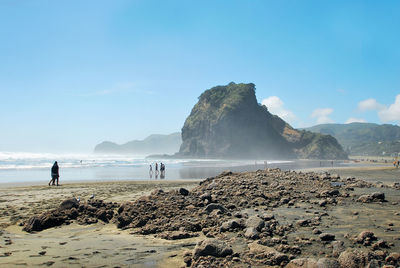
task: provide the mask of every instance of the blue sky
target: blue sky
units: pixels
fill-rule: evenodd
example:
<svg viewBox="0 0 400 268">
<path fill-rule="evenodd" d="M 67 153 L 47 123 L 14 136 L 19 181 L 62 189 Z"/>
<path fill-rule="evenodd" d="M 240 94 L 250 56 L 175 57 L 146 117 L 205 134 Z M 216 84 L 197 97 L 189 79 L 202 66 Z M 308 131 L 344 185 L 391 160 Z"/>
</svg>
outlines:
<svg viewBox="0 0 400 268">
<path fill-rule="evenodd" d="M 258 101 L 269 105 L 271 112 L 280 115 L 295 127 L 304 127 L 326 122 L 343 123 L 353 121 L 399 124 L 400 114 L 400 68 L 400 1 L 143 1 L 82 1 L 0 0 L 0 142 L 0 151 L 71 152 L 90 152 L 97 143 L 106 140 L 122 143 L 134 139 L 141 139 L 152 133 L 168 133 L 179 131 L 198 97 L 203 91 L 216 85 L 223 85 L 232 81 L 256 84 Z"/>
</svg>

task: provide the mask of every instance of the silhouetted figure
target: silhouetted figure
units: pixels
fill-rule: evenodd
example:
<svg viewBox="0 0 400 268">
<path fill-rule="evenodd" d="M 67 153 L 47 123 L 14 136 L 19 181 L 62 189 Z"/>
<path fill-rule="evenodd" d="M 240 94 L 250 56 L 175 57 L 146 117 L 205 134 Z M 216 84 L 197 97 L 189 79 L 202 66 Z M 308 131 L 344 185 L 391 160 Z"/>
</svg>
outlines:
<svg viewBox="0 0 400 268">
<path fill-rule="evenodd" d="M 160 176 L 165 177 L 165 165 L 162 163 L 160 163 L 160 173 L 161 171 Z"/>
<path fill-rule="evenodd" d="M 59 167 L 57 161 L 55 161 L 51 169 L 51 179 L 49 183 L 48 184 L 50 187 L 50 184 L 55 185 L 56 180 L 57 182 L 56 184 L 58 187 L 59 183 Z"/>
<path fill-rule="evenodd" d="M 150 163 L 149 174 L 151 179 L 153 173 L 152 166 Z"/>
<path fill-rule="evenodd" d="M 156 161 L 155 166 L 155 175 L 158 176 L 158 164 Z"/>
</svg>

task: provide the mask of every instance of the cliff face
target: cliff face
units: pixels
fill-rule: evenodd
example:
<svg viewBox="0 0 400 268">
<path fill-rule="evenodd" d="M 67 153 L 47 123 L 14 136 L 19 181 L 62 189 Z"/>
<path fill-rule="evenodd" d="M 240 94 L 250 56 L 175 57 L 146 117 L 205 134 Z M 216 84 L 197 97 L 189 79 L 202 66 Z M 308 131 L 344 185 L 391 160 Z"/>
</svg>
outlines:
<svg viewBox="0 0 400 268">
<path fill-rule="evenodd" d="M 214 158 L 288 158 L 300 157 L 305 158 L 347 158 L 340 145 L 331 141 L 332 137 L 294 129 L 279 117 L 271 114 L 266 107 L 257 103 L 254 84 L 239 84 L 231 83 L 226 86 L 218 86 L 205 91 L 199 98 L 198 102 L 193 108 L 182 129 L 182 144 L 178 155 L 187 157 Z"/>
</svg>

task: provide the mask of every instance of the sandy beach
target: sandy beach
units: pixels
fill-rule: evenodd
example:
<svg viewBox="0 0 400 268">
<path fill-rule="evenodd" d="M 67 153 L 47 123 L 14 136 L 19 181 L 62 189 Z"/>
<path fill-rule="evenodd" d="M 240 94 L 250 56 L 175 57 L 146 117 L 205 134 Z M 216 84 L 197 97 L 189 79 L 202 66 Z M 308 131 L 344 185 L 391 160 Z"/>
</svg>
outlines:
<svg viewBox="0 0 400 268">
<path fill-rule="evenodd" d="M 190 238 L 172 240 L 162 239 L 156 235 L 141 235 L 132 228 L 118 228 L 114 220 L 107 223 L 100 221 L 94 224 L 82 225 L 72 220 L 68 225 L 63 225 L 38 232 L 29 233 L 22 230 L 24 224 L 31 217 L 58 207 L 63 200 L 71 198 L 79 198 L 81 203 L 92 198 L 122 204 L 128 201 L 134 201 L 161 188 L 164 192 L 182 188 L 190 191 L 200 184 L 198 179 L 188 181 L 128 181 L 69 183 L 59 187 L 39 186 L 9 186 L 1 189 L 0 198 L 0 266 L 6 267 L 25 266 L 81 267 L 185 267 L 185 256 L 194 249 L 197 243 L 209 235 L 203 231 Z M 372 231 L 377 238 L 384 240 L 390 247 L 379 249 L 386 257 L 393 252 L 400 252 L 400 218 L 399 207 L 400 199 L 399 190 L 393 184 L 400 181 L 400 170 L 381 165 L 368 167 L 328 168 L 301 170 L 301 173 L 313 171 L 320 173 L 338 174 L 332 181 L 341 184 L 349 177 L 365 180 L 366 185 L 352 180 L 352 191 L 342 188 L 343 196 L 322 198 L 293 199 L 293 205 L 287 200 L 281 203 L 277 201 L 271 206 L 260 207 L 251 205 L 241 208 L 250 216 L 264 210 L 274 215 L 276 220 L 283 226 L 290 225 L 300 220 L 318 218 L 318 225 L 301 228 L 293 228 L 285 233 L 283 238 L 290 245 L 295 244 L 301 249 L 301 253 L 288 254 L 288 261 L 301 257 L 319 258 L 324 257 L 339 258 L 332 253 L 337 245 L 325 243 L 323 250 L 313 229 L 334 234 L 335 242 L 342 241 L 341 248 L 354 247 L 349 237 L 356 236 L 363 231 Z M 229 235 L 218 233 L 213 236 L 231 242 L 234 249 L 242 252 L 238 266 L 247 264 L 245 250 L 237 248 L 245 248 L 250 242 L 242 239 L 243 233 L 234 239 Z M 386 203 L 377 202 L 365 203 L 353 202 L 360 196 L 378 191 L 385 193 Z M 268 176 L 264 171 L 245 173 L 247 177 Z M 226 262 L 218 262 L 225 265 L 235 263 L 231 258 Z M 283 252 L 284 245 L 275 245 L 275 248 Z M 329 204 L 322 206 L 317 204 L 325 199 Z M 225 220 L 230 217 L 218 215 L 218 219 Z M 306 190 L 300 183 L 298 191 Z M 192 267 L 198 260 L 193 259 Z M 279 187 L 287 188 L 287 183 Z M 362 244 L 358 248 L 366 248 Z"/>
<path fill-rule="evenodd" d="M 73 223 L 67 226 L 52 228 L 36 234 L 31 234 L 24 232 L 19 224 L 23 222 L 32 216 L 57 207 L 62 200 L 74 197 L 84 200 L 94 195 L 96 199 L 101 199 L 113 202 L 121 202 L 132 201 L 143 195 L 147 194 L 156 189 L 163 189 L 167 191 L 171 189 L 182 187 L 189 189 L 198 184 L 198 179 L 189 181 L 125 181 L 70 183 L 57 187 L 41 186 L 13 187 L 9 185 L 1 190 L 0 197 L 0 230 L 1 235 L 0 248 L 0 266 L 10 267 L 40 265 L 58 267 L 112 267 L 117 265 L 133 267 L 153 267 L 158 265 L 176 267 L 178 263 L 183 261 L 177 255 L 188 245 L 194 247 L 194 242 L 184 241 L 178 242 L 172 242 L 161 239 L 132 235 L 129 230 L 119 230 L 114 223 L 107 224 L 100 222 L 96 224 L 84 226 Z"/>
</svg>

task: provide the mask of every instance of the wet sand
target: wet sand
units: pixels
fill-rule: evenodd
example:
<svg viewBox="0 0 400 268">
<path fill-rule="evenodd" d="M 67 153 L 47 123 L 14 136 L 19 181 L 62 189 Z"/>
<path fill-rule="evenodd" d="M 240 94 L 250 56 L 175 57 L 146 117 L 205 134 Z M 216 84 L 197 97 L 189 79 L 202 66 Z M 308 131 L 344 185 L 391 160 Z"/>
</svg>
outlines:
<svg viewBox="0 0 400 268">
<path fill-rule="evenodd" d="M 160 265 L 164 267 L 178 267 L 177 263 L 182 263 L 181 252 L 188 246 L 194 246 L 195 243 L 189 240 L 181 241 L 170 241 L 130 234 L 128 230 L 124 231 L 119 229 L 112 223 L 106 224 L 102 222 L 86 226 L 75 224 L 53 228 L 32 234 L 22 231 L 20 224 L 32 216 L 57 207 L 62 200 L 74 197 L 84 200 L 89 198 L 93 195 L 98 199 L 121 203 L 134 200 L 143 195 L 148 194 L 155 189 L 161 189 L 168 190 L 180 187 L 191 188 L 198 184 L 198 179 L 188 181 L 126 181 L 65 184 L 61 186 L 44 186 L 10 187 L 1 189 L 0 196 L 0 266 L 7 267 L 41 265 L 55 267 L 112 267 L 116 265 L 134 267 L 154 267 Z"/>
<path fill-rule="evenodd" d="M 101 222 L 91 225 L 80 225 L 73 223 L 31 234 L 23 231 L 20 225 L 32 216 L 57 207 L 61 201 L 73 197 L 86 200 L 93 196 L 104 201 L 121 203 L 132 201 L 157 189 L 169 190 L 183 187 L 190 190 L 199 184 L 199 179 L 188 181 L 123 181 L 65 184 L 59 187 L 35 186 L 2 188 L 0 194 L 0 266 L 8 267 L 19 266 L 83 267 L 179 267 L 184 265 L 183 256 L 186 250 L 192 250 L 197 242 L 203 240 L 204 236 L 172 241 L 157 238 L 151 235 L 144 236 L 133 234 L 131 230 L 122 230 L 117 228 L 115 223 L 105 223 Z M 359 195 L 379 190 L 385 193 L 388 204 L 374 204 L 346 203 L 333 206 L 328 216 L 322 218 L 319 228 L 333 233 L 342 240 L 349 235 L 356 235 L 363 230 L 371 230 L 379 237 L 393 244 L 392 250 L 400 252 L 400 223 L 399 210 L 400 196 L 398 190 L 383 187 L 400 181 L 400 170 L 389 166 L 379 165 L 379 166 L 339 168 L 314 168 L 313 171 L 335 173 L 343 178 L 354 177 L 378 184 L 372 188 L 356 188 L 354 194 Z M 320 213 L 321 208 L 312 207 L 307 203 L 301 203 L 291 207 L 284 206 L 275 208 L 273 212 L 281 223 L 292 222 L 302 218 L 309 218 Z M 300 229 L 288 235 L 288 241 L 304 240 L 306 244 L 312 232 L 312 227 Z M 319 245 L 312 244 L 304 248 L 303 253 L 313 255 L 322 253 Z M 302 172 L 311 171 L 303 169 Z"/>
</svg>

